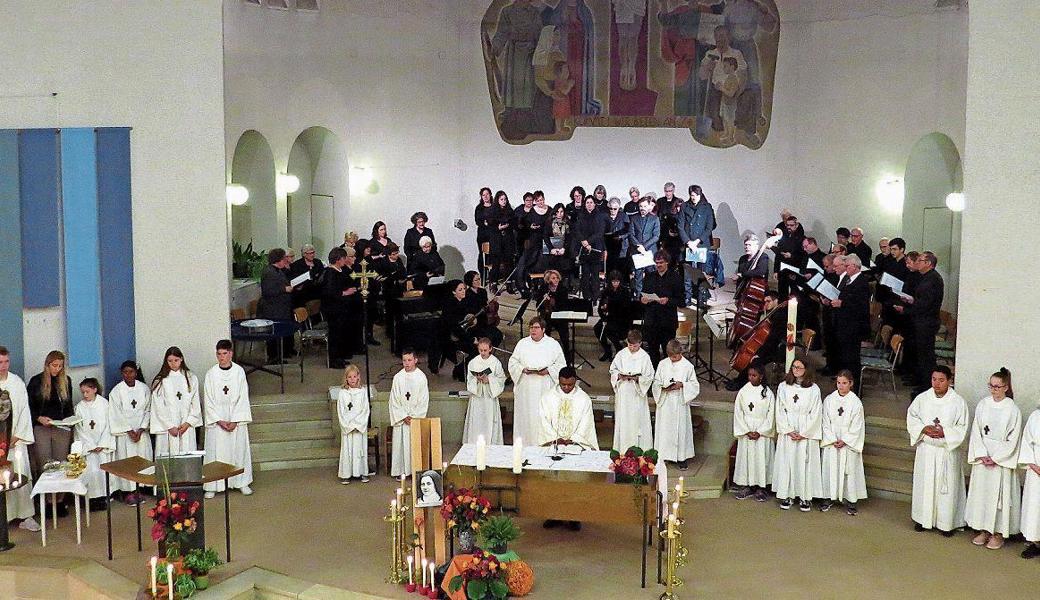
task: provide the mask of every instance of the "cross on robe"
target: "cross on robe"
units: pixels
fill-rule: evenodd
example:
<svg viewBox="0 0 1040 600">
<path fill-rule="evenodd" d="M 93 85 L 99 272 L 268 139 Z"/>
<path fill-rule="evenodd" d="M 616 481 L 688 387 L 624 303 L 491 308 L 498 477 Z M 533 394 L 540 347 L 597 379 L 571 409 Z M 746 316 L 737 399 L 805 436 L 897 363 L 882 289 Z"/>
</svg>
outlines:
<svg viewBox="0 0 1040 600">
<path fill-rule="evenodd" d="M 132 399 L 130 405 L 131 403 L 131 407 L 135 409 L 137 405 L 136 399 Z"/>
<path fill-rule="evenodd" d="M 348 410 L 352 410 L 353 406 L 352 402 L 348 402 Z"/>
<path fill-rule="evenodd" d="M 752 411 L 754 410 L 754 406 L 753 402 L 749 402 L 748 407 L 750 411 Z"/>
<path fill-rule="evenodd" d="M 177 399 L 180 400 L 182 399 L 182 392 L 178 391 L 176 394 Z"/>
<path fill-rule="evenodd" d="M 227 395 L 229 391 L 229 387 L 225 385 L 222 390 L 225 395 Z"/>
<path fill-rule="evenodd" d="M 937 416 L 933 421 L 933 424 L 938 427 L 939 425 L 940 427 L 940 420 Z"/>
<path fill-rule="evenodd" d="M 839 416 L 843 416 L 844 412 L 844 407 L 839 407 L 837 412 Z"/>
<path fill-rule="evenodd" d="M 793 397 L 793 402 L 796 403 L 799 399 L 799 397 L 796 393 Z"/>
<path fill-rule="evenodd" d="M 990 430 L 989 426 L 987 425 L 986 425 L 983 430 L 984 434 L 987 435 L 989 434 Z"/>
<path fill-rule="evenodd" d="M 406 402 L 409 402 L 410 400 L 411 395 L 410 392 L 406 392 L 405 396 L 406 398 Z"/>
<path fill-rule="evenodd" d="M 92 430 L 94 429 L 96 424 L 94 420 L 92 420 L 89 422 L 89 426 Z"/>
</svg>

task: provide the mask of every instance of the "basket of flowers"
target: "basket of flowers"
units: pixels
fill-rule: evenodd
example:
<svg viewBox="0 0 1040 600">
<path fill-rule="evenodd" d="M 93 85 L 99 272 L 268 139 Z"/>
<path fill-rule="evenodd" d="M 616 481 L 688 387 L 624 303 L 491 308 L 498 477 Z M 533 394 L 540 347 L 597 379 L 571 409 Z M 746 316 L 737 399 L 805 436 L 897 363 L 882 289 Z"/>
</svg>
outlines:
<svg viewBox="0 0 1040 600">
<path fill-rule="evenodd" d="M 449 584 L 449 591 L 453 593 L 463 589 L 468 600 L 502 600 L 506 598 L 509 592 L 506 570 L 496 557 L 492 553 L 482 550 L 478 550 L 473 553 L 471 558 L 467 559 L 460 574 L 453 577 Z"/>
<path fill-rule="evenodd" d="M 611 449 L 610 456 L 611 463 L 609 467 L 614 474 L 616 483 L 629 483 L 641 485 L 647 483 L 650 476 L 654 474 L 658 458 L 658 452 L 654 449 L 643 450 L 637 446 L 633 446 L 623 453 Z"/>
</svg>

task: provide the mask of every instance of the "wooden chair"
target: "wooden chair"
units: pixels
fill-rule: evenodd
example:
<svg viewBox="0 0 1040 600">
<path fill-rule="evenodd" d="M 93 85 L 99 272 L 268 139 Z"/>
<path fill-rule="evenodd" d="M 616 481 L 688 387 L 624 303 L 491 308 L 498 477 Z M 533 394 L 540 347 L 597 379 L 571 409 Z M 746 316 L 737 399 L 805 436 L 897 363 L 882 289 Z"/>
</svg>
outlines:
<svg viewBox="0 0 1040 600">
<path fill-rule="evenodd" d="M 230 314 L 231 321 L 247 319 L 247 314 L 245 309 L 239 308 L 231 309 Z"/>
<path fill-rule="evenodd" d="M 799 345 L 803 350 L 805 356 L 807 357 L 817 334 L 815 330 L 808 328 L 804 328 L 801 333 L 801 342 Z"/>
<path fill-rule="evenodd" d="M 257 314 L 258 300 L 252 300 L 249 304 L 248 313 L 247 317 L 255 317 Z"/>
<path fill-rule="evenodd" d="M 871 301 L 869 305 L 869 317 L 870 319 L 871 331 L 879 331 L 881 327 L 882 304 L 879 302 Z"/>
<path fill-rule="evenodd" d="M 328 329 L 316 329 L 311 326 L 310 311 L 305 307 L 294 308 L 294 319 L 301 325 L 300 336 L 301 364 L 301 383 L 303 375 L 303 349 L 308 343 L 312 345 L 317 344 L 324 344 L 326 351 L 326 367 L 330 368 L 330 360 L 328 350 Z"/>
<path fill-rule="evenodd" d="M 379 474 L 381 470 L 383 446 L 381 433 L 379 427 L 370 427 L 367 431 L 368 457 L 375 457 L 375 474 Z"/>
<path fill-rule="evenodd" d="M 903 347 L 903 336 L 897 334 L 890 337 L 889 344 L 889 356 L 884 358 L 866 357 L 861 358 L 862 364 L 859 380 L 859 394 L 862 399 L 863 380 L 865 372 L 869 370 L 882 373 L 887 372 L 890 376 L 893 395 L 896 391 L 894 372 L 895 368 L 899 361 Z"/>
<path fill-rule="evenodd" d="M 889 344 L 894 331 L 893 327 L 889 325 L 884 325 L 880 330 L 874 347 L 870 348 L 861 348 L 860 354 L 861 358 L 885 358 L 889 353 Z"/>
<path fill-rule="evenodd" d="M 393 437 L 393 426 L 386 426 L 383 432 L 383 458 L 385 462 L 388 475 L 392 467 Z"/>
</svg>

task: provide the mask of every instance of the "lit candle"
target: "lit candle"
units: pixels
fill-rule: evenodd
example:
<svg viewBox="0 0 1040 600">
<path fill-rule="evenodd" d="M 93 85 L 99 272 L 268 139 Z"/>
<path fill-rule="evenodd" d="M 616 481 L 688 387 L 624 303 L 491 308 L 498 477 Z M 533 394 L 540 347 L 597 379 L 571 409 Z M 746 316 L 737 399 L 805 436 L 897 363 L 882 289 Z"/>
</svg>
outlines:
<svg viewBox="0 0 1040 600">
<path fill-rule="evenodd" d="M 403 506 L 401 502 L 402 497 L 403 493 L 403 489 L 399 488 L 396 491 L 396 499 L 399 506 Z"/>
<path fill-rule="evenodd" d="M 422 576 L 422 587 L 427 588 L 427 571 L 428 561 L 425 557 L 421 560 Z"/>
<path fill-rule="evenodd" d="M 390 506 L 391 516 L 392 518 L 396 518 L 398 514 L 397 508 L 398 504 L 396 499 L 390 501 Z"/>
<path fill-rule="evenodd" d="M 787 340 L 785 359 L 785 370 L 789 371 L 795 357 L 795 347 L 797 327 L 797 311 L 798 303 L 796 297 L 791 297 L 788 303 L 787 330 L 786 342 Z"/>
<path fill-rule="evenodd" d="M 674 536 L 674 530 L 675 526 L 676 518 L 674 514 L 668 516 L 668 537 L 670 538 Z"/>
<path fill-rule="evenodd" d="M 4 471 L 3 475 L 4 481 L 4 486 L 5 490 L 10 488 L 11 478 L 11 472 L 9 471 Z"/>
<path fill-rule="evenodd" d="M 413 566 L 414 559 L 412 555 L 407 556 L 408 574 L 409 579 L 408 581 L 409 585 L 414 585 L 414 581 L 413 574 L 414 564 Z"/>
<path fill-rule="evenodd" d="M 430 586 L 432 589 L 435 585 L 435 562 L 431 561 L 429 564 Z"/>
<path fill-rule="evenodd" d="M 677 498 L 681 498 L 682 492 L 682 485 L 678 483 L 675 486 L 676 499 Z"/>
<path fill-rule="evenodd" d="M 673 503 L 671 516 L 677 518 L 678 518 L 679 510 L 680 503 L 677 501 Z"/>
<path fill-rule="evenodd" d="M 174 600 L 174 590 L 173 565 L 168 563 L 167 568 L 168 598 L 168 600 Z"/>
<path fill-rule="evenodd" d="M 482 471 L 486 469 L 486 459 L 487 447 L 485 439 L 483 435 L 479 435 L 477 440 L 476 451 L 476 467 L 478 471 Z"/>
<path fill-rule="evenodd" d="M 680 493 L 684 493 L 685 490 L 684 485 L 684 478 L 685 477 L 681 476 L 678 479 L 678 487 L 680 491 Z"/>
<path fill-rule="evenodd" d="M 522 456 L 523 442 L 522 437 L 518 437 L 514 440 L 513 449 L 513 460 L 512 469 L 513 473 L 518 474 L 522 472 Z"/>
<path fill-rule="evenodd" d="M 153 556 L 150 560 L 150 587 L 153 598 L 155 597 L 157 588 L 156 573 L 157 557 Z"/>
</svg>

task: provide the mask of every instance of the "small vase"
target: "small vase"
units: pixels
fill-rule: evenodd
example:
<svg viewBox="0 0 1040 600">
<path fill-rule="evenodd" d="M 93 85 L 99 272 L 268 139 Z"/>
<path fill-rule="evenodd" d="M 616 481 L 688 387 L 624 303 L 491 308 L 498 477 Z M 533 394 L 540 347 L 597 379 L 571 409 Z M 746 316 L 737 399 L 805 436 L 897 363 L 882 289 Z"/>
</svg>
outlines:
<svg viewBox="0 0 1040 600">
<path fill-rule="evenodd" d="M 476 545 L 476 533 L 470 528 L 459 529 L 458 535 L 459 547 L 461 553 L 470 554 L 474 552 Z"/>
</svg>

